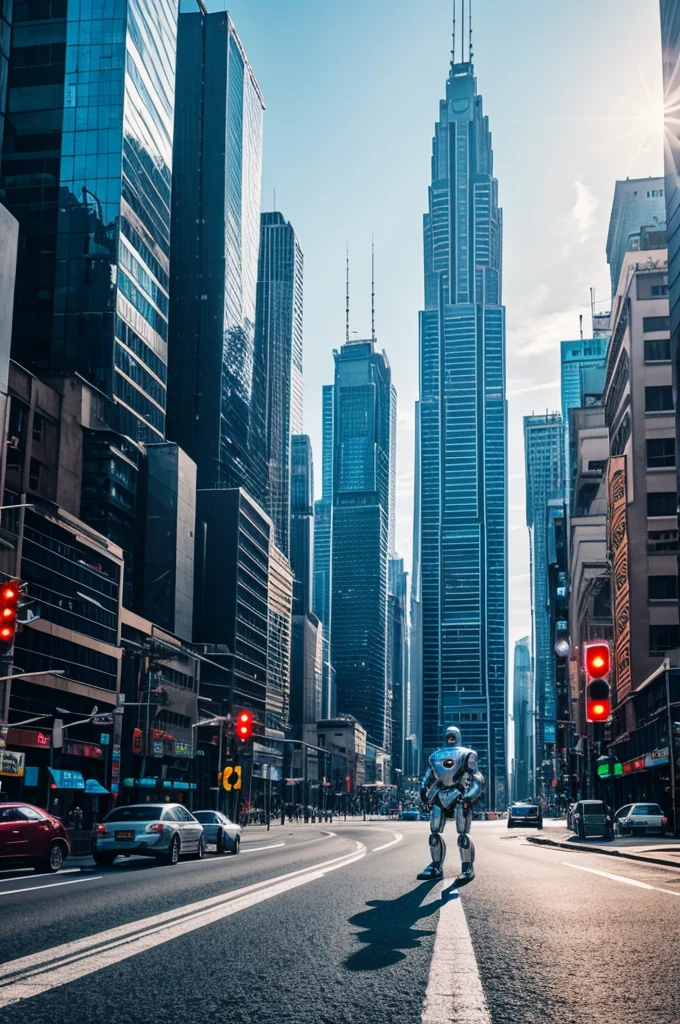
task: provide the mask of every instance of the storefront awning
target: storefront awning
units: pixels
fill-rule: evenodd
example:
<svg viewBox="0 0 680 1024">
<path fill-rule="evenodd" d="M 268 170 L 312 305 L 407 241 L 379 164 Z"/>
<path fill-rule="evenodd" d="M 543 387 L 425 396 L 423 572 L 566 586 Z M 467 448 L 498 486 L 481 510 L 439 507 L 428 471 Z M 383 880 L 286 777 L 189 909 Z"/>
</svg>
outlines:
<svg viewBox="0 0 680 1024">
<path fill-rule="evenodd" d="M 61 770 L 50 768 L 48 769 L 53 780 L 52 788 L 72 790 L 85 790 L 85 781 L 81 772 L 70 770 Z"/>
<path fill-rule="evenodd" d="M 96 780 L 94 779 L 88 779 L 85 783 L 85 792 L 89 794 L 104 794 L 108 795 L 109 791 Z"/>
</svg>

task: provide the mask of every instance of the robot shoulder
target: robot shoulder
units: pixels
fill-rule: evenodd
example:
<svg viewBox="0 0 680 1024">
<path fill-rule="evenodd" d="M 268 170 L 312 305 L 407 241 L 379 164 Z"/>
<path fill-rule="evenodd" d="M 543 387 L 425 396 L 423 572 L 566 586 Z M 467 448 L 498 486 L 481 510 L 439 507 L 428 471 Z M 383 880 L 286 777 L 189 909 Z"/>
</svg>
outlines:
<svg viewBox="0 0 680 1024">
<path fill-rule="evenodd" d="M 465 753 L 464 761 L 466 770 L 472 774 L 478 771 L 478 762 L 477 751 L 468 748 Z"/>
</svg>

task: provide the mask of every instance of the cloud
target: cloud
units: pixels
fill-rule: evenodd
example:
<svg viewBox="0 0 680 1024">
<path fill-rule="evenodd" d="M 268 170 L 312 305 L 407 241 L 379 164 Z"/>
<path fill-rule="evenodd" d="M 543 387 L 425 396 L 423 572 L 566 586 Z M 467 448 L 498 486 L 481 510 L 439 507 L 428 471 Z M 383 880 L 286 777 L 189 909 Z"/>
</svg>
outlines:
<svg viewBox="0 0 680 1024">
<path fill-rule="evenodd" d="M 528 393 L 557 388 L 560 386 L 560 381 L 556 379 L 541 383 L 534 384 L 518 388 L 515 388 L 506 392 L 507 397 L 511 397 Z"/>
<path fill-rule="evenodd" d="M 572 217 L 576 223 L 578 234 L 578 239 L 581 245 L 592 236 L 596 222 L 595 214 L 599 201 L 590 188 L 579 179 L 573 183 L 576 190 L 576 200 L 571 212 Z"/>
</svg>

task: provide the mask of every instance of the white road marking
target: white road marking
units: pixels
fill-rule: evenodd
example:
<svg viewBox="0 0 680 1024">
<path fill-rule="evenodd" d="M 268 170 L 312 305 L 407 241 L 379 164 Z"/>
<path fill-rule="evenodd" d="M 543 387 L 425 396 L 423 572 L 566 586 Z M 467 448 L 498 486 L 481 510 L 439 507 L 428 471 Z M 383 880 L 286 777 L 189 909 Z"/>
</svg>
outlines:
<svg viewBox="0 0 680 1024">
<path fill-rule="evenodd" d="M 423 1024 L 491 1024 L 491 1017 L 484 994 L 462 902 L 458 892 L 453 891 L 446 902 L 441 907 L 425 999 L 421 1019 Z"/>
<path fill-rule="evenodd" d="M 90 881 L 102 878 L 104 876 L 88 876 L 80 878 L 59 882 L 51 883 L 43 885 L 38 885 L 0 892 L 0 897 L 7 895 L 20 893 L 41 891 L 44 889 Z"/>
<path fill-rule="evenodd" d="M 285 842 L 280 842 L 278 843 L 272 844 L 265 846 L 249 848 L 243 847 L 241 851 L 243 853 L 247 853 L 258 852 L 271 849 L 278 848 L 285 846 Z"/>
<path fill-rule="evenodd" d="M 27 870 L 20 873 L 12 873 L 12 877 L 1 877 L 3 872 L 0 872 L 0 884 L 10 883 L 25 880 L 36 878 L 35 872 L 31 869 L 25 869 Z M 82 869 L 79 867 L 61 869 L 56 873 L 57 877 L 61 877 L 62 875 L 80 873 Z"/>
<path fill-rule="evenodd" d="M 403 834 L 396 832 L 392 832 L 388 834 L 392 834 L 395 838 L 393 840 L 378 847 L 373 850 L 372 853 L 376 853 L 386 849 L 394 845 L 403 840 Z"/>
<path fill-rule="evenodd" d="M 355 841 L 356 851 L 314 866 L 247 886 L 222 895 L 144 919 L 12 961 L 0 967 L 0 1007 L 12 1005 L 93 973 L 159 945 L 232 915 L 275 896 L 323 877 L 328 873 L 348 865 L 366 855 L 366 846 Z"/>
<path fill-rule="evenodd" d="M 583 871 L 636 887 L 653 890 L 676 896 L 680 896 L 680 892 L 674 890 L 670 890 L 643 882 L 636 879 L 586 867 L 582 865 L 563 861 L 562 864 L 571 868 Z"/>
</svg>

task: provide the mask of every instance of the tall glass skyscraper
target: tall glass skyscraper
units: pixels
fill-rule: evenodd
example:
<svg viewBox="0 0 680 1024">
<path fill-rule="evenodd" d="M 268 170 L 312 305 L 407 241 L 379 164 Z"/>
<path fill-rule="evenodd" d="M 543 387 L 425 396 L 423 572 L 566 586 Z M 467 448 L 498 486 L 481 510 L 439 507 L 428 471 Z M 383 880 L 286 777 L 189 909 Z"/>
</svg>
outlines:
<svg viewBox="0 0 680 1024">
<path fill-rule="evenodd" d="M 369 741 L 389 750 L 391 731 L 390 683 L 388 676 L 388 575 L 392 416 L 394 401 L 390 367 L 385 355 L 376 352 L 374 340 L 358 340 L 345 343 L 335 357 L 334 431 L 331 542 L 331 659 L 336 672 L 338 712 L 353 714 L 367 730 Z"/>
<path fill-rule="evenodd" d="M 513 689 L 514 756 L 512 797 L 516 800 L 535 799 L 534 785 L 533 752 L 533 737 L 534 719 L 530 640 L 528 636 L 516 641 L 514 651 Z"/>
<path fill-rule="evenodd" d="M 490 132 L 470 57 L 452 62 L 433 138 L 428 210 L 424 218 L 425 309 L 420 316 L 420 586 L 422 609 L 422 734 L 424 753 L 439 746 L 447 722 L 460 725 L 466 744 L 477 749 L 487 782 L 488 806 L 503 806 L 506 794 L 507 501 L 507 457 L 505 375 L 505 310 L 501 303 L 502 251 L 502 215 L 499 209 Z"/>
<path fill-rule="evenodd" d="M 313 494 L 314 490 L 313 473 L 313 457 L 309 435 L 297 434 L 291 438 L 290 563 L 294 574 L 293 593 L 293 614 L 298 615 L 309 614 L 312 610 L 312 594 L 314 530 Z"/>
<path fill-rule="evenodd" d="M 556 498 L 564 499 L 565 487 L 565 451 L 563 422 L 559 412 L 549 414 L 526 416 L 524 422 L 526 491 L 526 521 L 529 529 L 530 557 L 533 665 L 534 673 L 534 711 L 536 715 L 535 748 L 536 785 L 537 791 L 542 778 L 541 768 L 551 771 L 556 739 L 556 718 L 557 704 L 554 642 L 549 619 L 548 564 L 549 500 Z"/>
<path fill-rule="evenodd" d="M 665 187 L 664 178 L 648 177 L 616 181 L 606 247 L 607 261 L 609 265 L 612 297 L 616 294 L 620 275 L 626 253 L 655 246 L 641 244 L 641 233 L 644 228 L 655 231 L 666 226 L 666 209 L 664 193 Z M 665 239 L 659 239 L 658 248 L 665 247 Z"/>
<path fill-rule="evenodd" d="M 290 552 L 291 471 L 291 436 L 303 433 L 303 391 L 302 368 L 303 333 L 303 253 L 293 228 L 278 211 L 261 214 L 261 223 L 256 305 L 254 423 L 251 439 L 251 456 L 254 461 L 262 454 L 266 461 L 265 506 L 274 524 L 276 544 L 287 557 Z"/>
<path fill-rule="evenodd" d="M 10 110 L 17 109 L 18 121 L 5 131 L 4 182 L 9 208 L 15 208 L 27 243 L 20 273 L 14 346 L 19 361 L 35 369 L 77 370 L 113 400 L 115 428 L 137 440 L 161 440 L 165 431 L 168 325 L 171 179 L 175 80 L 177 0 L 118 0 L 106 5 L 87 0 L 80 3 L 14 5 L 14 31 L 9 80 Z M 53 45 L 36 50 L 36 39 L 44 39 Z"/>
<path fill-rule="evenodd" d="M 665 121 L 665 201 L 667 217 L 668 275 L 669 295 L 669 323 L 674 386 L 676 394 L 680 380 L 680 46 L 680 8 L 674 0 L 660 0 L 662 55 L 663 69 Z M 676 474 L 680 493 L 680 403 L 676 402 Z"/>
<path fill-rule="evenodd" d="M 323 624 L 326 637 L 330 639 L 330 571 L 331 515 L 333 484 L 333 415 L 334 385 L 323 386 L 322 400 L 322 497 L 314 503 L 314 564 L 313 611 Z"/>
<path fill-rule="evenodd" d="M 177 96 L 174 151 L 175 171 L 172 213 L 173 246 L 168 415 L 168 437 L 178 442 L 197 464 L 199 488 L 243 487 L 262 504 L 264 497 L 259 463 L 252 458 L 256 430 L 253 399 L 255 310 L 259 243 L 263 97 L 227 9 L 206 15 L 195 0 L 180 0 L 177 55 Z"/>
</svg>

